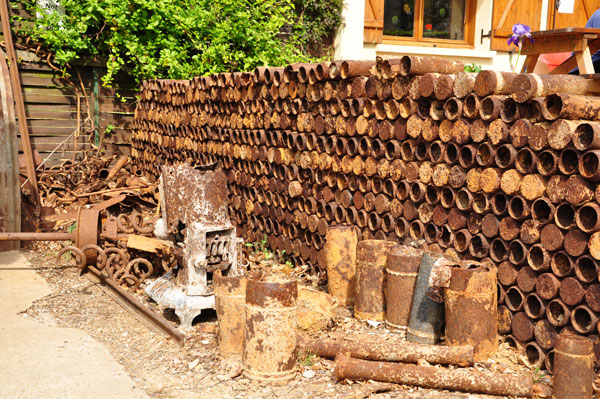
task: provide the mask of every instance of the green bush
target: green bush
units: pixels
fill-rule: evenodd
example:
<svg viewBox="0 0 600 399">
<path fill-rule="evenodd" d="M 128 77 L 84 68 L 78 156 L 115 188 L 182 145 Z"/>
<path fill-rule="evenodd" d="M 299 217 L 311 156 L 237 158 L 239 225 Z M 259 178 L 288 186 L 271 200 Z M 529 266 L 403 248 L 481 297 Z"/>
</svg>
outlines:
<svg viewBox="0 0 600 399">
<path fill-rule="evenodd" d="M 343 5 L 343 0 L 294 0 L 295 9 L 298 16 L 298 22 L 296 30 L 298 31 L 302 39 L 302 43 L 306 46 L 304 51 L 309 53 L 309 47 L 318 50 L 322 47 L 324 39 L 329 39 L 339 26 L 342 18 L 341 16 Z"/>
<path fill-rule="evenodd" d="M 185 79 L 194 76 L 226 71 L 249 70 L 261 65 L 280 66 L 293 62 L 308 61 L 306 45 L 340 23 L 326 0 L 60 0 L 67 13 L 63 17 L 53 14 L 44 16 L 35 23 L 20 23 L 18 33 L 40 43 L 53 54 L 53 61 L 63 68 L 76 61 L 92 57 L 106 61 L 107 72 L 103 79 L 108 86 L 119 72 L 125 72 L 139 82 L 149 78 Z M 18 3 L 23 4 L 35 16 L 35 0 Z M 284 38 L 281 31 L 292 26 L 292 33 Z M 294 4 L 302 4 L 302 14 L 295 13 Z M 342 0 L 334 0 L 330 3 L 341 4 Z M 319 14 L 321 9 L 327 9 L 327 13 Z"/>
</svg>

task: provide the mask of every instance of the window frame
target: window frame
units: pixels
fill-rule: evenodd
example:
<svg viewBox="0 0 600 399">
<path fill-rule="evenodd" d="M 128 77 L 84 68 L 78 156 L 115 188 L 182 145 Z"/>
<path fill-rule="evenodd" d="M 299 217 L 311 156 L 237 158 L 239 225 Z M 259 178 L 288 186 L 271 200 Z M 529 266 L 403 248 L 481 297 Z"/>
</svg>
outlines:
<svg viewBox="0 0 600 399">
<path fill-rule="evenodd" d="M 429 38 L 423 37 L 424 7 L 425 0 L 415 0 L 415 5 L 414 26 L 420 29 L 414 29 L 414 33 L 413 37 L 406 37 L 389 35 L 383 34 L 382 44 L 405 45 L 415 45 L 427 47 L 458 48 L 474 48 L 475 28 L 475 22 L 477 0 L 466 0 L 465 11 L 465 23 L 464 40 Z M 391 0 L 383 0 L 384 7 L 386 2 Z"/>
</svg>

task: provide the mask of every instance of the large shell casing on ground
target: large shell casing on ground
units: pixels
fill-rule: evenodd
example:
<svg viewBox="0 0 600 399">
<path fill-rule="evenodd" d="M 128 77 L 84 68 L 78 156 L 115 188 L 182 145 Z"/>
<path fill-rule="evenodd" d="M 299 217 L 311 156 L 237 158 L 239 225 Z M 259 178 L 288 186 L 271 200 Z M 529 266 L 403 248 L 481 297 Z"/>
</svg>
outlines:
<svg viewBox="0 0 600 399">
<path fill-rule="evenodd" d="M 385 316 L 384 271 L 388 253 L 391 246 L 395 245 L 395 242 L 382 240 L 367 240 L 358 242 L 357 251 L 357 279 L 354 312 L 356 318 L 364 320 L 384 321 Z"/>
<path fill-rule="evenodd" d="M 298 350 L 307 353 L 313 353 L 320 357 L 334 359 L 338 353 L 344 353 L 352 357 L 369 360 L 401 362 L 406 363 L 417 363 L 420 359 L 432 364 L 450 364 L 460 366 L 473 366 L 473 346 L 455 346 L 431 345 L 405 342 L 399 343 L 391 343 L 388 339 L 375 335 L 366 340 L 362 337 L 357 338 L 347 337 L 343 340 L 339 339 L 314 339 L 298 335 Z"/>
<path fill-rule="evenodd" d="M 287 281 L 275 276 L 269 276 L 262 281 L 252 279 L 248 280 L 246 290 L 246 314 L 244 330 L 244 341 L 243 362 L 244 376 L 252 380 L 276 384 L 284 384 L 294 378 L 296 361 L 296 354 L 297 302 L 298 290 L 296 281 Z"/>
<path fill-rule="evenodd" d="M 557 336 L 554 349 L 554 363 L 553 398 L 558 399 L 590 399 L 593 397 L 594 363 L 594 346 L 592 341 L 588 338 L 567 333 L 562 333 Z"/>
<path fill-rule="evenodd" d="M 213 283 L 215 298 L 215 302 L 219 328 L 218 333 L 219 352 L 221 356 L 226 357 L 234 355 L 242 355 L 243 351 L 245 315 L 245 304 L 246 278 L 242 276 L 231 277 L 215 275 Z"/>
<path fill-rule="evenodd" d="M 390 328 L 399 330 L 405 332 L 409 321 L 413 295 L 423 251 L 406 245 L 398 245 L 391 248 L 387 259 L 387 263 L 385 271 L 385 280 L 386 288 L 385 292 L 386 306 L 386 323 Z"/>
<path fill-rule="evenodd" d="M 407 338 L 409 341 L 427 344 L 435 344 L 440 341 L 444 319 L 444 307 L 443 303 L 435 302 L 426 295 L 428 288 L 429 277 L 436 261 L 441 255 L 429 252 L 425 252 L 421 260 L 412 302 L 409 324 L 407 331 Z"/>
<path fill-rule="evenodd" d="M 338 300 L 340 304 L 347 305 L 353 305 L 356 279 L 355 275 L 356 261 L 357 235 L 354 227 L 346 225 L 338 225 L 327 228 L 325 250 L 326 261 L 328 290 L 331 295 Z"/>
<path fill-rule="evenodd" d="M 385 362 L 378 362 L 348 358 L 342 354 L 336 356 L 334 373 L 338 380 L 347 379 L 370 380 L 403 384 L 438 389 L 444 389 L 495 395 L 529 397 L 533 396 L 533 383 L 530 375 L 512 376 L 496 373 L 492 374 L 462 369 L 449 369 L 434 367 L 425 367 L 408 364 Z"/>
<path fill-rule="evenodd" d="M 498 348 L 497 286 L 497 269 L 482 265 L 476 268 L 468 269 L 456 268 L 452 270 L 452 276 L 450 280 L 450 286 L 444 290 L 445 313 L 446 323 L 446 338 L 449 345 L 472 345 L 474 349 L 474 357 L 477 362 L 489 358 Z"/>
</svg>

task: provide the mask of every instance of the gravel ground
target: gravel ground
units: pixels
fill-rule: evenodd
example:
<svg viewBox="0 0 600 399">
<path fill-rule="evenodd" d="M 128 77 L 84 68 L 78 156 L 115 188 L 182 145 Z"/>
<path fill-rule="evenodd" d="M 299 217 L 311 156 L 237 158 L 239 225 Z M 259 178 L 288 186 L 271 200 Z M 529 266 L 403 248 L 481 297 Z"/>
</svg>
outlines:
<svg viewBox="0 0 600 399">
<path fill-rule="evenodd" d="M 117 361 L 122 364 L 137 386 L 154 398 L 237 398 L 342 398 L 346 399 L 375 398 L 498 398 L 490 396 L 431 390 L 372 382 L 336 382 L 332 375 L 333 361 L 317 358 L 311 365 L 299 364 L 296 379 L 283 387 L 262 386 L 242 377 L 241 359 L 223 359 L 218 355 L 215 331 L 217 327 L 216 314 L 212 311 L 206 311 L 194 321 L 195 330 L 187 334 L 186 345 L 182 348 L 160 335 L 153 333 L 118 305 L 75 268 L 70 261 L 55 259 L 59 247 L 56 243 L 43 243 L 34 250 L 23 250 L 24 254 L 49 284 L 52 290 L 51 294 L 35 302 L 27 311 L 28 315 L 43 322 L 50 317 L 60 326 L 80 328 L 105 345 Z M 517 354 L 504 343 L 497 355 L 492 361 L 474 366 L 481 370 L 491 370 L 507 373 L 532 373 L 517 363 Z M 360 332 L 367 334 L 391 334 L 381 326 L 374 327 L 364 324 L 350 317 L 350 311 L 343 309 L 336 313 L 334 327 L 327 333 Z M 140 290 L 136 296 L 177 326 L 177 319 L 171 310 L 165 310 L 151 303 Z"/>
</svg>

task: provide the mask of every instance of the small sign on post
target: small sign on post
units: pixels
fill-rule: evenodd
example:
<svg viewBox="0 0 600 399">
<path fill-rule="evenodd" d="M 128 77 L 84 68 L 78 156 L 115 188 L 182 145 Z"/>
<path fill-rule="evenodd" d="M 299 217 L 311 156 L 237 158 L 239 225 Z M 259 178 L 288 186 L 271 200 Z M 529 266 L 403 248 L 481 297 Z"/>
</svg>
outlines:
<svg viewBox="0 0 600 399">
<path fill-rule="evenodd" d="M 62 25 L 62 18 L 65 14 L 64 6 L 60 2 L 60 0 L 37 0 L 37 8 L 36 17 L 38 20 L 42 19 L 44 15 L 58 14 L 59 18 L 58 26 L 61 27 Z M 50 30 L 55 28 L 52 26 L 45 27 Z"/>
</svg>

